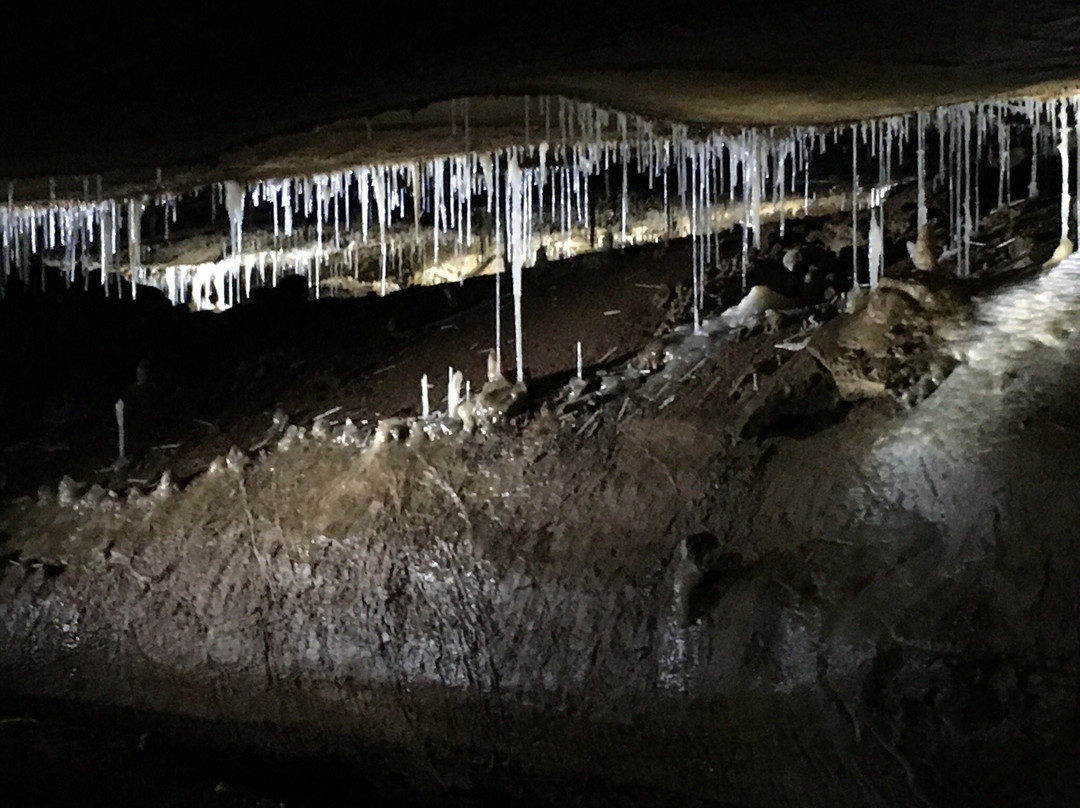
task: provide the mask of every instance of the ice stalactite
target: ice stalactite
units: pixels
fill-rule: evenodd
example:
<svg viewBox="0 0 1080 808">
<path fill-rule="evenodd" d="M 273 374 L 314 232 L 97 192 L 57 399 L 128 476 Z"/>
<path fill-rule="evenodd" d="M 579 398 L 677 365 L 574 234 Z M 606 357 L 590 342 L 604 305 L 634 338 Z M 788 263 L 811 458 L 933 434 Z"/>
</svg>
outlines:
<svg viewBox="0 0 1080 808">
<path fill-rule="evenodd" d="M 141 221 L 144 208 L 143 200 L 129 199 L 127 205 L 128 219 L 127 223 L 128 241 L 128 250 L 130 281 L 133 294 L 137 288 L 138 283 L 142 277 L 141 250 Z"/>
<path fill-rule="evenodd" d="M 1047 101 L 1028 98 L 959 105 L 836 128 L 760 128 L 692 133 L 682 124 L 665 125 L 562 98 L 539 98 L 522 104 L 530 113 L 527 144 L 486 152 L 469 151 L 468 102 L 454 104 L 454 126 L 463 121 L 466 152 L 424 159 L 356 166 L 317 175 L 269 178 L 246 185 L 230 180 L 208 188 L 211 214 L 220 203 L 228 211 L 228 237 L 220 258 L 154 263 L 162 228 L 171 243 L 177 214 L 198 191 L 165 188 L 160 181 L 126 197 L 106 198 L 99 189 L 92 201 L 90 178 L 79 178 L 79 192 L 65 192 L 57 180 L 22 204 L 9 183 L 7 204 L 0 207 L 0 281 L 16 273 L 25 281 L 38 260 L 74 281 L 78 268 L 159 286 L 176 302 L 221 309 L 244 298 L 259 284 L 276 284 L 285 273 L 296 272 L 310 279 L 316 296 L 327 288 L 357 295 L 372 289 L 383 294 L 413 282 L 437 282 L 504 267 L 514 282 L 516 355 L 520 353 L 520 273 L 534 262 L 538 245 L 553 259 L 590 249 L 689 234 L 693 239 L 691 272 L 695 325 L 702 321 L 707 272 L 719 257 L 718 222 L 741 221 L 744 282 L 766 218 L 779 220 L 782 233 L 801 179 L 803 212 L 812 206 L 810 174 L 813 157 L 850 138 L 853 270 L 854 280 L 875 283 L 884 262 L 883 193 L 898 180 L 917 182 L 917 223 L 920 229 L 931 221 L 931 195 L 940 188 L 949 245 L 959 275 L 968 272 L 983 192 L 978 171 L 985 157 L 997 158 L 997 204 L 1009 203 L 1014 143 L 1032 143 L 1030 194 L 1038 193 L 1039 144 L 1056 144 L 1062 164 L 1062 237 L 1067 237 L 1075 194 L 1070 193 L 1069 134 L 1077 124 L 1074 98 Z M 859 186 L 876 161 L 878 194 L 870 194 L 869 246 L 859 247 L 860 209 L 867 201 Z M 607 185 L 611 209 L 601 211 L 589 188 L 595 179 Z M 496 272 L 496 351 L 501 353 L 501 276 Z M 655 208 L 660 227 L 642 228 L 641 216 Z M 119 234 L 128 238 L 127 260 L 117 260 Z M 903 175 L 906 153 L 914 153 L 914 176 Z M 933 140 L 937 140 L 937 172 L 933 171 Z M 378 226 L 378 241 L 369 238 L 372 226 Z M 650 189 L 638 199 L 636 188 Z M 860 278 L 863 261 L 870 270 Z"/>
<path fill-rule="evenodd" d="M 387 291 L 387 252 L 386 229 L 389 216 L 388 205 L 386 197 L 387 190 L 383 170 L 380 166 L 372 172 L 372 182 L 376 204 L 376 209 L 379 222 L 380 254 L 380 295 L 386 296 Z M 437 244 L 437 231 L 436 233 L 436 246 Z M 436 261 L 437 259 L 437 247 L 436 249 Z"/>
<path fill-rule="evenodd" d="M 871 189 L 869 207 L 870 216 L 868 242 L 868 263 L 869 285 L 871 289 L 876 287 L 885 267 L 883 209 L 887 186 L 879 186 Z"/>
<path fill-rule="evenodd" d="M 920 110 L 917 114 L 917 227 L 919 232 L 926 226 L 928 219 L 926 180 L 926 131 L 929 125 L 929 116 L 927 112 Z"/>
<path fill-rule="evenodd" d="M 526 259 L 526 253 L 529 233 L 526 227 L 526 208 L 529 204 L 531 195 L 530 174 L 521 170 L 516 152 L 512 150 L 509 156 L 506 175 L 506 204 L 507 208 L 506 227 L 506 243 L 511 268 L 514 311 L 516 376 L 518 382 L 524 382 L 524 369 L 522 315 L 522 274 Z"/>
<path fill-rule="evenodd" d="M 854 124 L 851 128 L 852 189 L 851 195 L 852 229 L 852 280 L 853 286 L 857 286 L 859 281 L 858 276 L 858 210 L 859 188 L 858 159 L 858 129 Z"/>
<path fill-rule="evenodd" d="M 226 208 L 230 225 L 230 255 L 236 256 L 241 254 L 243 249 L 243 224 L 246 196 L 245 189 L 236 182 L 226 181 L 224 185 Z"/>
<path fill-rule="evenodd" d="M 1060 243 L 1064 245 L 1069 242 L 1069 226 L 1071 209 L 1069 136 L 1070 132 L 1067 102 L 1063 99 L 1058 104 L 1058 148 L 1061 164 L 1061 195 L 1060 204 L 1061 224 Z"/>
<path fill-rule="evenodd" d="M 691 166 L 690 175 L 691 187 L 690 230 L 692 265 L 691 271 L 692 289 L 692 321 L 694 333 L 700 333 L 699 282 L 699 264 L 701 249 L 699 245 L 699 227 L 700 223 L 698 191 L 700 186 L 697 181 L 698 167 L 697 152 L 693 151 L 691 155 Z"/>
</svg>

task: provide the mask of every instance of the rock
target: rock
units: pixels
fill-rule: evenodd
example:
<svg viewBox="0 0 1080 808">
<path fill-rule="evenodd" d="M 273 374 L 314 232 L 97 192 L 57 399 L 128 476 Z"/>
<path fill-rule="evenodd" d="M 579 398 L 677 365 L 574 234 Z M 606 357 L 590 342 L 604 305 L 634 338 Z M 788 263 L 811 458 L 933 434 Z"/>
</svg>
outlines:
<svg viewBox="0 0 1080 808">
<path fill-rule="evenodd" d="M 955 365 L 946 338 L 965 320 L 968 312 L 967 300 L 949 279 L 921 272 L 918 277 L 899 279 L 882 279 L 876 291 L 859 293 L 860 307 L 852 306 L 854 296 L 849 296 L 849 312 L 818 328 L 805 349 L 831 374 L 841 396 L 848 402 L 890 394 L 904 401 L 920 400 L 934 390 Z"/>
<path fill-rule="evenodd" d="M 306 433 L 304 428 L 293 425 L 289 425 L 282 436 L 278 441 L 276 445 L 278 451 L 287 451 L 304 440 Z"/>
<path fill-rule="evenodd" d="M 237 473 L 242 472 L 248 461 L 247 455 L 240 449 L 234 445 L 230 449 L 225 459 L 226 467 L 232 472 Z"/>
<path fill-rule="evenodd" d="M 72 507 L 78 503 L 82 485 L 65 474 L 58 485 L 57 496 L 57 501 L 61 506 L 68 507 Z"/>
<path fill-rule="evenodd" d="M 335 429 L 333 437 L 333 442 L 345 446 L 359 446 L 363 441 L 363 436 L 350 417 L 346 417 L 344 424 Z"/>
<path fill-rule="evenodd" d="M 634 369 L 644 373 L 654 373 L 664 366 L 665 346 L 661 340 L 652 340 L 631 360 L 630 364 Z"/>
<path fill-rule="evenodd" d="M 406 419 L 400 418 L 389 418 L 378 421 L 375 432 L 374 441 L 375 446 L 391 442 L 401 442 L 407 439 L 409 435 L 409 423 Z"/>
<path fill-rule="evenodd" d="M 488 426 L 500 423 L 520 412 L 527 401 L 527 389 L 523 383 L 512 384 L 504 378 L 500 376 L 486 383 L 473 401 L 473 406 L 470 415 L 475 425 Z"/>
<path fill-rule="evenodd" d="M 805 351 L 800 351 L 774 373 L 763 378 L 754 375 L 756 386 L 738 407 L 729 429 L 735 437 L 747 438 L 773 434 L 809 434 L 821 427 L 835 422 L 846 410 L 843 399 L 831 375 Z"/>
</svg>

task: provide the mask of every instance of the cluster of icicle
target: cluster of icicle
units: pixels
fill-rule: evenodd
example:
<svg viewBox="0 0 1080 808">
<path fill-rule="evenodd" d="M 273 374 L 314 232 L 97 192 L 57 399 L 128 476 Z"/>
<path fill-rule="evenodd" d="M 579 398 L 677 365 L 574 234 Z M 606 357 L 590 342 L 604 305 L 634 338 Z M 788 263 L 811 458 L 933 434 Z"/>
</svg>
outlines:
<svg viewBox="0 0 1080 808">
<path fill-rule="evenodd" d="M 166 229 L 176 220 L 177 194 L 157 193 L 122 200 L 101 198 L 99 178 L 95 200 L 86 181 L 80 199 L 58 199 L 52 186 L 48 203 L 16 204 L 14 183 L 9 183 L 7 206 L 0 206 L 0 282 L 15 271 L 25 279 L 33 256 L 47 258 L 74 280 L 77 270 L 101 270 L 102 284 L 112 275 L 162 288 L 173 302 L 220 310 L 250 294 L 253 285 L 274 285 L 285 272 L 308 275 L 317 296 L 325 274 L 359 273 L 356 257 L 364 247 L 379 251 L 376 290 L 385 294 L 392 262 L 406 249 L 429 250 L 431 264 L 471 248 L 478 237 L 490 244 L 500 273 L 510 267 L 515 301 L 520 366 L 520 272 L 535 261 L 542 235 L 555 244 L 569 240 L 573 227 L 590 227 L 590 178 L 616 176 L 621 185 L 618 246 L 630 243 L 630 178 L 663 199 L 666 222 L 674 210 L 686 218 L 693 241 L 694 325 L 699 326 L 706 265 L 716 249 L 717 205 L 736 206 L 742 222 L 744 270 L 750 247 L 759 247 L 763 207 L 779 211 L 782 229 L 786 196 L 801 197 L 804 210 L 810 204 L 810 158 L 840 144 L 852 152 L 852 229 L 859 230 L 859 207 L 870 210 L 867 253 L 854 252 L 854 281 L 874 286 L 884 266 L 882 205 L 913 135 L 916 142 L 920 229 L 926 222 L 929 182 L 948 189 L 951 248 L 960 274 L 966 274 L 981 193 L 979 166 L 995 158 L 999 169 L 997 202 L 1009 203 L 1012 146 L 1028 126 L 1033 147 L 1030 194 L 1038 193 L 1036 163 L 1040 151 L 1057 147 L 1063 164 L 1062 240 L 1069 231 L 1069 129 L 1080 125 L 1078 98 L 1048 100 L 1024 99 L 963 104 L 852 125 L 692 132 L 683 124 L 666 125 L 562 98 L 525 98 L 525 141 L 488 154 L 471 151 L 424 160 L 351 167 L 335 173 L 261 180 L 247 185 L 225 181 L 209 190 L 228 213 L 229 235 L 220 259 L 198 264 L 144 266 L 141 231 L 148 206 L 159 206 Z M 273 228 L 245 240 L 245 221 L 258 206 L 268 206 Z M 927 143 L 936 131 L 938 169 L 931 180 Z M 864 193 L 860 170 L 877 181 Z M 430 242 L 421 236 L 421 224 L 435 233 Z M 121 255 L 121 232 L 126 235 L 126 255 Z M 529 129 L 530 111 L 541 125 Z"/>
</svg>

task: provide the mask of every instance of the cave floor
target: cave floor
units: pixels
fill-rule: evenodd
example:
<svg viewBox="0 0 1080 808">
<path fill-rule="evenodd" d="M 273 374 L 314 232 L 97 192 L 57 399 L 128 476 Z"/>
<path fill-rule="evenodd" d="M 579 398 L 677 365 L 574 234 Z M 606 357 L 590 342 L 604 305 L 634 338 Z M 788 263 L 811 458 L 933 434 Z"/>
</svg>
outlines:
<svg viewBox="0 0 1080 808">
<path fill-rule="evenodd" d="M 424 597 L 397 613 L 392 592 L 364 593 L 369 580 L 393 584 L 396 559 L 415 570 L 471 563 L 516 598 L 531 591 L 521 577 L 558 582 L 521 608 L 494 608 L 484 642 L 507 643 L 508 665 L 534 666 L 518 643 L 535 643 L 550 665 L 580 648 L 609 697 L 525 689 L 503 705 L 521 714 L 462 719 L 452 698 L 402 661 L 399 675 L 420 677 L 392 698 L 425 706 L 443 751 L 424 749 L 445 797 L 448 782 L 485 783 L 479 756 L 503 753 L 505 738 L 531 738 L 538 752 L 514 752 L 510 772 L 525 766 L 533 780 L 595 770 L 619 783 L 664 783 L 702 802 L 719 783 L 700 755 L 679 752 L 688 737 L 725 748 L 760 743 L 773 731 L 757 705 L 711 699 L 709 688 L 736 674 L 781 693 L 806 673 L 793 639 L 751 631 L 782 615 L 847 610 L 883 650 L 898 642 L 908 667 L 867 681 L 884 689 L 867 702 L 848 701 L 860 721 L 881 721 L 907 693 L 902 675 L 940 677 L 937 642 L 949 642 L 946 658 L 983 660 L 987 654 L 936 623 L 943 604 L 981 604 L 982 580 L 962 579 L 939 553 L 956 545 L 972 570 L 980 556 L 903 510 L 863 527 L 856 504 L 837 539 L 820 512 L 851 478 L 872 494 L 889 483 L 859 477 L 867 457 L 890 456 L 880 443 L 936 408 L 934 395 L 909 411 L 890 397 L 845 404 L 829 393 L 818 411 L 821 369 L 777 345 L 804 339 L 813 309 L 754 322 L 714 352 L 688 354 L 632 392 L 575 412 L 559 407 L 580 338 L 589 375 L 639 357 L 656 334 L 687 320 L 688 246 L 674 242 L 542 266 L 526 274 L 526 356 L 533 382 L 532 410 L 484 437 L 362 451 L 316 438 L 275 450 L 274 408 L 310 431 L 316 415 L 339 406 L 327 422 L 417 413 L 420 373 L 439 385 L 451 363 L 479 385 L 492 324 L 491 278 L 379 298 L 309 302 L 288 285 L 222 316 L 174 310 L 149 293 L 121 307 L 60 290 L 2 304 L 100 338 L 78 345 L 65 330 L 31 334 L 5 315 L 26 379 L 5 406 L 22 405 L 4 456 L 10 498 L 47 486 L 46 496 L 16 499 L 4 514 L 4 612 L 83 603 L 72 647 L 60 642 L 71 672 L 14 655 L 0 660 L 7 692 L 145 706 L 159 713 L 209 718 L 211 730 L 190 743 L 212 749 L 235 746 L 227 714 L 251 716 L 264 747 L 258 758 L 225 765 L 162 745 L 148 762 L 138 748 L 144 731 L 153 738 L 169 723 L 140 713 L 91 749 L 66 711 L 9 701 L 3 721 L 0 732 L 23 773 L 43 779 L 54 764 L 72 774 L 114 764 L 126 773 L 91 793 L 139 801 L 144 777 L 182 780 L 177 799 L 248 806 L 266 798 L 248 777 L 278 754 L 297 754 L 312 737 L 335 755 L 366 747 L 356 739 L 399 719 L 362 681 L 318 678 L 336 665 L 320 650 L 316 675 L 286 672 L 296 650 L 284 624 L 279 672 L 258 686 L 262 661 L 246 658 L 257 634 L 235 647 L 190 604 L 205 597 L 232 620 L 248 620 L 248 584 L 257 571 L 236 548 L 266 541 L 282 592 L 281 620 L 310 619 L 319 634 L 367 624 L 350 611 L 366 599 L 407 638 Z M 1051 659 L 1057 622 L 1047 621 L 1034 651 L 1009 632 L 1026 619 L 1020 606 L 984 632 L 1001 691 L 982 713 L 984 693 L 961 664 L 934 710 L 1009 749 L 1011 715 L 1037 722 L 1054 742 L 1022 751 L 1045 767 L 1071 749 L 1054 712 L 1068 686 L 1069 660 Z M 820 730 L 839 746 L 823 794 L 846 793 L 837 773 L 852 759 L 874 767 L 877 787 L 897 789 L 896 804 L 914 804 L 925 789 L 960 799 L 1000 786 L 1019 794 L 1044 767 L 1031 766 L 1028 779 L 993 784 L 986 764 L 947 747 L 930 755 L 922 712 L 902 720 L 899 752 L 857 733 L 850 751 L 846 715 L 833 706 L 822 728 L 802 723 L 798 694 L 787 729 L 803 745 Z M 634 641 L 633 631 L 654 632 L 680 535 L 719 536 L 741 566 L 725 589 L 684 606 L 727 643 L 759 649 L 732 669 L 727 653 L 708 652 L 709 676 L 659 635 Z M 981 294 L 1037 276 L 1053 245 L 1058 202 L 1049 196 L 995 214 L 968 293 Z M 142 634 L 135 660 L 116 663 L 135 672 L 162 654 L 210 654 L 186 675 L 157 660 L 133 678 L 100 679 L 96 620 L 113 621 L 111 604 L 94 618 L 97 600 L 133 598 L 119 610 L 133 619 L 114 647 Z M 1053 416 L 1024 422 L 1024 457 L 1040 471 L 1064 450 Z M 552 641 L 527 622 L 550 607 L 578 615 L 577 598 L 600 622 Z M 634 642 L 656 643 L 658 678 L 643 685 L 647 700 L 620 695 L 621 677 L 637 683 Z M 131 464 L 116 471 L 111 403 L 128 395 Z M 61 474 L 117 492 L 117 502 L 89 498 L 73 506 L 52 493 Z M 700 715 L 684 701 L 652 703 L 666 674 L 703 688 Z M 911 210 L 898 192 L 890 251 L 893 273 L 905 278 L 902 237 L 911 235 Z M 990 482 L 972 494 L 948 468 L 930 480 L 948 493 L 925 508 L 992 495 Z M 789 224 L 788 244 L 848 227 L 844 216 Z M 713 277 L 708 298 L 714 312 L 739 300 L 738 277 Z M 55 779 L 52 792 L 23 779 L 27 806 L 70 793 L 71 779 Z M 1058 609 L 1069 593 L 1025 576 L 1022 590 L 1039 589 L 1039 608 Z M 235 444 L 245 453 L 241 472 L 201 473 Z M 368 696 L 374 730 L 351 724 L 353 689 Z M 167 467 L 181 487 L 156 505 L 151 490 Z M 756 776 L 750 766 L 724 787 L 745 796 Z M 298 575 L 305 567 L 336 579 L 311 590 Z M 953 754 L 967 766 L 954 780 L 940 773 Z M 437 610 L 442 596 L 420 577 L 415 584 Z M 765 240 L 777 260 L 784 250 L 772 224 Z M 611 800 L 623 793 L 601 778 L 592 787 Z M 730 740 L 719 727 L 735 725 L 751 740 Z M 1040 484 L 1026 470 L 1012 478 L 1021 488 Z M 671 795 L 640 792 L 638 802 L 659 803 Z M 656 753 L 665 732 L 683 739 Z M 895 755 L 914 768 L 912 788 Z M 732 238 L 721 249 L 730 259 L 740 244 Z M 570 662 L 557 687 L 577 676 Z M 235 526 L 259 524 L 257 537 Z M 1046 526 L 1070 524 L 1067 512 Z M 568 763 L 563 745 L 582 757 Z"/>
</svg>

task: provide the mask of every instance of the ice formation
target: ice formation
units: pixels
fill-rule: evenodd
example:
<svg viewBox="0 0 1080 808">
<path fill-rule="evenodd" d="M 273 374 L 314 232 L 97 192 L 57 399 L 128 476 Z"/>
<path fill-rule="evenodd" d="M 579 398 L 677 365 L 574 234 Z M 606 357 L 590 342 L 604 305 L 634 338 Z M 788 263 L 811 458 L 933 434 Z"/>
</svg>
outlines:
<svg viewBox="0 0 1080 808">
<path fill-rule="evenodd" d="M 496 360 L 501 364 L 503 271 L 511 273 L 517 379 L 523 376 L 522 274 L 542 254 L 556 259 L 607 243 L 617 248 L 651 239 L 692 237 L 693 326 L 700 329 L 707 274 L 719 252 L 718 232 L 741 222 L 744 279 L 765 218 L 784 218 L 812 206 L 810 178 L 812 159 L 830 148 L 850 152 L 853 243 L 853 271 L 856 284 L 873 287 L 885 264 L 886 236 L 881 204 L 914 151 L 918 226 L 926 225 L 931 188 L 943 189 L 948 202 L 947 255 L 954 256 L 958 275 L 969 273 L 972 238 L 978 219 L 990 207 L 980 186 L 980 165 L 997 162 L 997 205 L 1010 203 L 1015 145 L 1031 146 L 1030 196 L 1038 193 L 1038 163 L 1056 150 L 1062 176 L 1061 243 L 1068 242 L 1073 197 L 1070 192 L 1072 132 L 1080 126 L 1080 96 L 1056 99 L 1023 98 L 953 105 L 849 125 L 698 131 L 559 97 L 525 98 L 524 142 L 489 152 L 470 150 L 468 100 L 451 103 L 450 128 L 463 134 L 464 152 L 421 159 L 350 167 L 313 176 L 273 177 L 245 183 L 229 180 L 208 188 L 164 189 L 159 176 L 141 192 L 114 199 L 101 196 L 101 179 L 80 178 L 75 189 L 61 190 L 51 181 L 47 200 L 21 200 L 15 183 L 7 183 L 7 203 L 0 205 L 0 293 L 10 274 L 28 280 L 37 262 L 88 282 L 93 273 L 107 289 L 110 277 L 162 289 L 173 302 L 218 311 L 246 298 L 256 286 L 273 286 L 287 273 L 308 277 L 315 294 L 387 293 L 413 282 L 440 282 L 493 271 L 496 276 Z M 207 190 L 211 209 L 225 208 L 229 235 L 169 257 L 178 208 Z M 612 216 L 600 222 L 595 180 L 604 182 Z"/>
<path fill-rule="evenodd" d="M 123 463 L 126 457 L 124 412 L 125 406 L 122 399 L 118 399 L 115 404 L 115 413 L 117 425 L 118 441 L 118 456 L 117 463 Z"/>
</svg>

